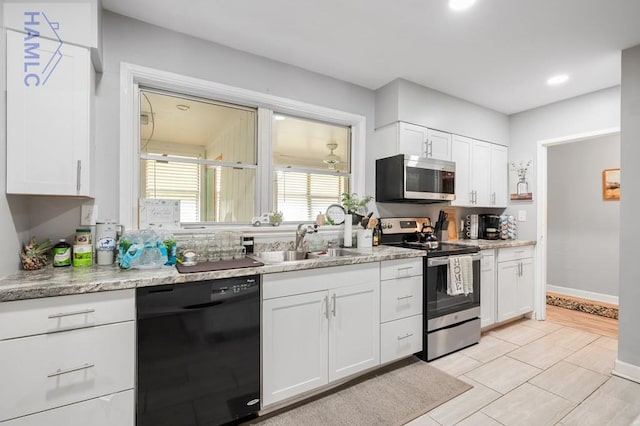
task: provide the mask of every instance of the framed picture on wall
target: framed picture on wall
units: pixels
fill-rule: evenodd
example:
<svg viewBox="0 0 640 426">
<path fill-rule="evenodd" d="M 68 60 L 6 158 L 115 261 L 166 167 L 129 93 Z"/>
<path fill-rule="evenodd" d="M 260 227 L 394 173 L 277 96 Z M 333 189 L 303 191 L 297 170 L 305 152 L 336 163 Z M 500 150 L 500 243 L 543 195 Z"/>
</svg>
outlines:
<svg viewBox="0 0 640 426">
<path fill-rule="evenodd" d="M 602 188 L 603 200 L 620 200 L 620 171 L 619 167 L 614 169 L 607 169 L 603 170 L 602 175 Z"/>
</svg>

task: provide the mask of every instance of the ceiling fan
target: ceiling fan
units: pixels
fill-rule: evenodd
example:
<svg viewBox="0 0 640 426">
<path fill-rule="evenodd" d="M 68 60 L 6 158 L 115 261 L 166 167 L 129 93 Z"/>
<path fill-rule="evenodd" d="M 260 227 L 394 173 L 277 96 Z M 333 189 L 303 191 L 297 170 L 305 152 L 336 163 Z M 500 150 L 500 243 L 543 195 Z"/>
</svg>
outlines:
<svg viewBox="0 0 640 426">
<path fill-rule="evenodd" d="M 329 170 L 336 170 L 336 165 L 340 164 L 341 160 L 339 156 L 334 154 L 334 150 L 339 146 L 335 142 L 331 142 L 326 144 L 327 147 L 330 151 L 330 153 L 323 161 L 327 166 Z"/>
</svg>

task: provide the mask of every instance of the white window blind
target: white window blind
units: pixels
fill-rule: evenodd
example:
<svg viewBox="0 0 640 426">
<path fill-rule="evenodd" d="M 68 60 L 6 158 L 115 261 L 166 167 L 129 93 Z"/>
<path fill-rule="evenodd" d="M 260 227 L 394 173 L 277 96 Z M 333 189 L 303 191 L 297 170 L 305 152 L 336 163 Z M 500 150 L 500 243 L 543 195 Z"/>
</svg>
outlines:
<svg viewBox="0 0 640 426">
<path fill-rule="evenodd" d="M 339 203 L 343 192 L 347 192 L 348 177 L 341 176 L 295 172 L 277 171 L 275 176 L 276 182 L 276 210 L 283 212 L 284 221 L 305 221 L 314 220 L 319 211 L 324 213 L 329 205 Z"/>
<path fill-rule="evenodd" d="M 200 220 L 200 164 L 169 162 L 150 160 L 144 162 L 145 197 L 155 199 L 175 199 L 180 200 L 180 210 L 181 222 L 196 222 Z"/>
</svg>

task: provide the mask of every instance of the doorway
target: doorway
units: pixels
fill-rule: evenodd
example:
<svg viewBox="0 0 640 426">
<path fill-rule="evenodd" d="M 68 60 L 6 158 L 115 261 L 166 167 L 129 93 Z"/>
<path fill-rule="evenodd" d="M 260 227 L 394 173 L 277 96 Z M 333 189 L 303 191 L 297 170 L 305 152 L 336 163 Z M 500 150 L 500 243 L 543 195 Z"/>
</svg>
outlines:
<svg viewBox="0 0 640 426">
<path fill-rule="evenodd" d="M 537 147 L 537 188 L 539 193 L 537 208 L 537 262 L 535 296 L 535 305 L 536 319 L 541 320 L 546 318 L 546 298 L 549 268 L 548 252 L 549 248 L 549 192 L 549 161 L 548 152 L 549 148 L 556 146 L 581 142 L 614 135 L 619 135 L 620 129 L 616 127 L 597 131 L 548 139 L 539 141 Z"/>
</svg>

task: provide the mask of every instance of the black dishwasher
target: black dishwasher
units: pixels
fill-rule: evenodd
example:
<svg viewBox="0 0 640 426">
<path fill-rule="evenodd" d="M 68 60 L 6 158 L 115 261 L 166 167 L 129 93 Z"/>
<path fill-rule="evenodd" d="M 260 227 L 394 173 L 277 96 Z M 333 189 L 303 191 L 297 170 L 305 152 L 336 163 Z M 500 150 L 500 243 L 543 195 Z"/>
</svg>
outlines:
<svg viewBox="0 0 640 426">
<path fill-rule="evenodd" d="M 260 275 L 246 277 L 214 280 L 140 288 L 136 289 L 137 317 L 137 426 L 210 426 L 233 422 L 254 415 L 260 408 Z"/>
</svg>

